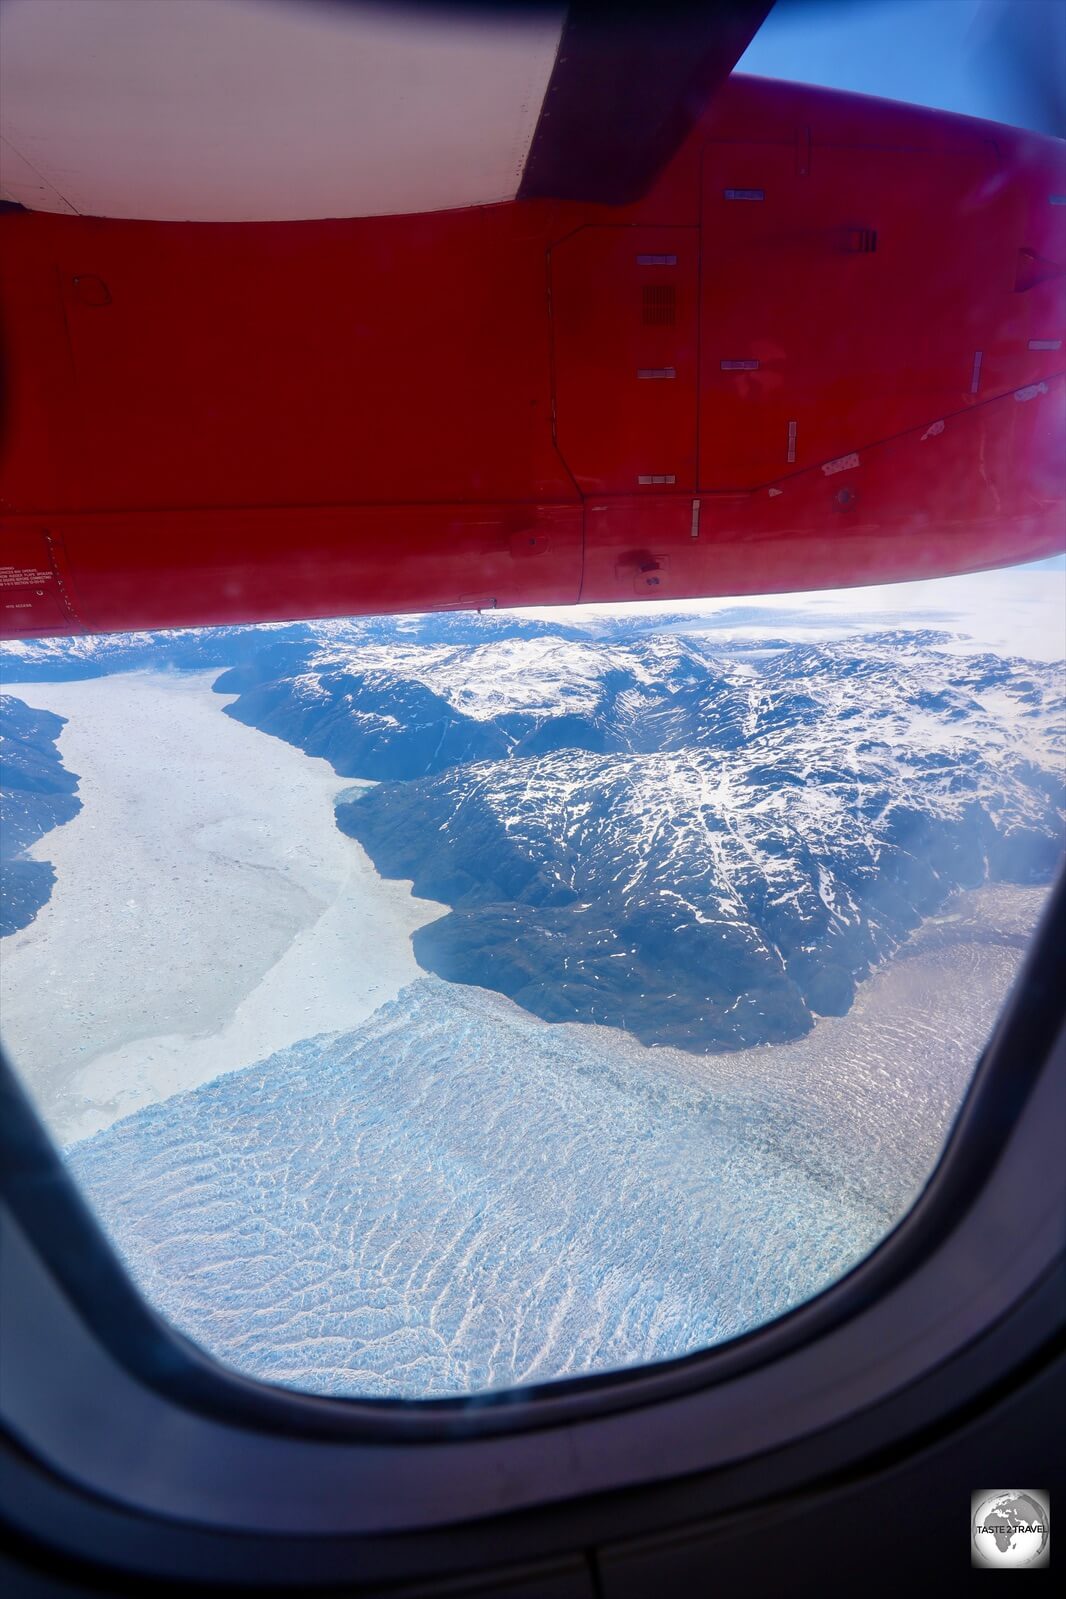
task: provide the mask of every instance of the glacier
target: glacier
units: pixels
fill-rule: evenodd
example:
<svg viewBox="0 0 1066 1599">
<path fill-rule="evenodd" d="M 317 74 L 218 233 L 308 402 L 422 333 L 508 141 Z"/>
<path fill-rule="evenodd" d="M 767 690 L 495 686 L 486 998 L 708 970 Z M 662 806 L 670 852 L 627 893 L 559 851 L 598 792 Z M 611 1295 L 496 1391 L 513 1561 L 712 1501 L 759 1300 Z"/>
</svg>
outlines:
<svg viewBox="0 0 1066 1599">
<path fill-rule="evenodd" d="M 927 1180 L 1017 961 L 1039 891 L 984 889 L 978 895 L 1007 897 L 951 916 L 908 958 L 897 958 L 866 984 L 849 1016 L 824 1020 L 809 1039 L 710 1058 L 642 1045 L 611 1028 L 543 1023 L 491 991 L 421 977 L 352 1032 L 310 1038 L 261 1062 L 140 1111 L 66 1151 L 72 1168 L 150 1302 L 213 1355 L 251 1376 L 313 1392 L 401 1398 L 456 1395 L 668 1359 L 730 1338 L 783 1313 L 837 1279 L 881 1241 Z"/>
</svg>

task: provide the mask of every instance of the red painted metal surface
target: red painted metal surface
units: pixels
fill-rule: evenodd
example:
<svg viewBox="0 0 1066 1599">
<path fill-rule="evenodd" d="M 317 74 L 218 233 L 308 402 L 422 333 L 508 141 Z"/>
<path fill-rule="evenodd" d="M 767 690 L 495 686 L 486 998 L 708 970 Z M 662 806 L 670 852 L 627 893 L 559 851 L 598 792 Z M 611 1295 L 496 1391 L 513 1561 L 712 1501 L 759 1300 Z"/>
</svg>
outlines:
<svg viewBox="0 0 1066 1599">
<path fill-rule="evenodd" d="M 619 209 L 539 201 L 431 215 L 290 224 L 151 224 L 25 213 L 0 216 L 0 309 L 5 383 L 0 448 L 0 632 L 8 636 L 402 610 L 767 592 L 937 575 L 1034 558 L 1063 547 L 1066 177 L 1061 144 L 964 119 L 815 89 L 734 78 L 643 202 Z"/>
<path fill-rule="evenodd" d="M 550 248 L 552 331 L 555 362 L 556 436 L 559 450 L 582 494 L 631 494 L 642 476 L 673 477 L 675 488 L 693 490 L 697 481 L 697 424 L 699 405 L 699 231 L 698 227 L 585 226 Z"/>
</svg>

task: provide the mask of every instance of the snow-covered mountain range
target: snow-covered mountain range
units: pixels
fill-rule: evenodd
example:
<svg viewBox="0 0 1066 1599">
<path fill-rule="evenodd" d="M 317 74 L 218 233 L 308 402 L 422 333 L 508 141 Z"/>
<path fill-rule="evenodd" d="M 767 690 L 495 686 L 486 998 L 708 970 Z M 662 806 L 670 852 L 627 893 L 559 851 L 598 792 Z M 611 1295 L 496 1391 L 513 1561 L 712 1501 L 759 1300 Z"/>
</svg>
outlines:
<svg viewBox="0 0 1066 1599">
<path fill-rule="evenodd" d="M 367 650 L 355 658 L 328 653 L 292 678 L 255 686 L 231 712 L 345 764 L 338 768 L 360 777 L 391 777 L 402 744 L 405 782 L 387 782 L 337 806 L 340 826 L 362 842 L 384 875 L 413 878 L 415 893 L 451 904 L 454 912 L 414 935 L 419 963 L 447 978 L 494 987 L 548 1020 L 593 1020 L 627 1028 L 644 1041 L 715 1050 L 799 1036 L 822 1014 L 846 1011 L 859 981 L 954 890 L 986 881 L 1041 882 L 1051 875 L 1061 852 L 1063 751 L 1060 672 L 1051 666 L 951 651 L 945 635 L 881 634 L 839 644 L 794 646 L 755 660 L 717 655 L 704 642 L 673 637 L 603 645 L 554 640 L 508 641 L 461 649 Z M 388 707 L 413 693 L 437 718 L 386 724 Z"/>
<path fill-rule="evenodd" d="M 246 664 L 268 652 L 273 663 L 288 661 L 293 664 L 324 652 L 380 645 L 476 645 L 491 641 L 560 637 L 570 640 L 618 641 L 663 632 L 705 631 L 698 617 L 656 611 L 645 616 L 617 618 L 575 612 L 573 622 L 551 621 L 502 610 L 479 613 L 452 612 L 202 628 L 0 641 L 0 673 L 8 682 L 79 679 L 132 670 L 200 670 Z M 736 614 L 742 619 L 750 613 L 747 607 Z"/>
<path fill-rule="evenodd" d="M 1059 667 L 965 650 L 947 633 L 883 631 L 834 643 L 724 648 L 710 636 L 604 622 L 583 629 L 488 614 L 20 644 L 4 650 L 8 676 L 75 676 L 135 668 L 224 667 L 215 689 L 234 696 L 225 713 L 331 761 L 338 772 L 378 783 L 338 804 L 337 819 L 386 876 L 413 879 L 415 893 L 453 908 L 414 935 L 419 963 L 445 978 L 497 989 L 545 1019 L 609 1022 L 646 1041 L 712 1051 L 801 1036 L 817 1014 L 843 1014 L 858 982 L 953 891 L 987 881 L 1046 882 L 1061 857 L 1065 744 Z"/>
</svg>

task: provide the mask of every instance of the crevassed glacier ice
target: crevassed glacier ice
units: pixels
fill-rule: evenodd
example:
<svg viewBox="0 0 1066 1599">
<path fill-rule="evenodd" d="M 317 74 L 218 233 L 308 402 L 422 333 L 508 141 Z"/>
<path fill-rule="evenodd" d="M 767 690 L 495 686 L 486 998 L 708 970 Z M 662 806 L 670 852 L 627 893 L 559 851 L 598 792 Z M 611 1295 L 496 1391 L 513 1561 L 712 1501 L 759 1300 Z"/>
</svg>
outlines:
<svg viewBox="0 0 1066 1599">
<path fill-rule="evenodd" d="M 825 1023 L 818 1039 L 701 1064 L 672 1050 L 647 1050 L 609 1029 L 546 1025 L 488 991 L 422 978 L 351 1033 L 319 1036 L 142 1111 L 68 1150 L 71 1164 L 153 1304 L 212 1353 L 254 1376 L 319 1392 L 422 1397 L 532 1382 L 673 1356 L 722 1340 L 779 1314 L 835 1279 L 879 1240 L 927 1175 L 970 1069 L 983 1022 L 980 1003 L 964 1012 L 975 1037 L 949 1039 L 941 1072 L 925 1035 L 907 1052 L 897 1034 L 886 1071 L 882 1010 L 899 1016 L 900 992 L 877 996 L 886 981 L 907 983 L 912 1024 L 942 1004 L 948 969 L 922 973 L 917 959 L 876 977 L 850 1017 Z M 992 1015 L 1017 953 L 993 947 L 968 951 L 975 994 L 989 990 Z M 922 958 L 958 963 L 954 950 Z"/>
</svg>

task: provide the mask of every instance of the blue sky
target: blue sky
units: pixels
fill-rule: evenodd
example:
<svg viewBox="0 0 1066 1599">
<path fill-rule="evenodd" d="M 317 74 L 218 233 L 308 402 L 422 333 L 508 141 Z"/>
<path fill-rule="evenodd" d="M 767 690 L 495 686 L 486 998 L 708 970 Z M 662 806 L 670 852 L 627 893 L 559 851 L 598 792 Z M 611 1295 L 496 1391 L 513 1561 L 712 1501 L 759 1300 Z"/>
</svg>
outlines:
<svg viewBox="0 0 1066 1599">
<path fill-rule="evenodd" d="M 1013 57 L 1005 43 L 1023 44 L 1035 22 L 1044 51 L 1066 59 L 1066 3 L 1062 0 L 779 0 L 737 68 L 741 71 L 860 92 L 1027 127 L 1037 126 L 1040 119 L 1032 95 L 1026 92 L 1024 58 Z M 1059 60 L 1060 71 L 1066 70 L 1066 60 Z"/>
</svg>

